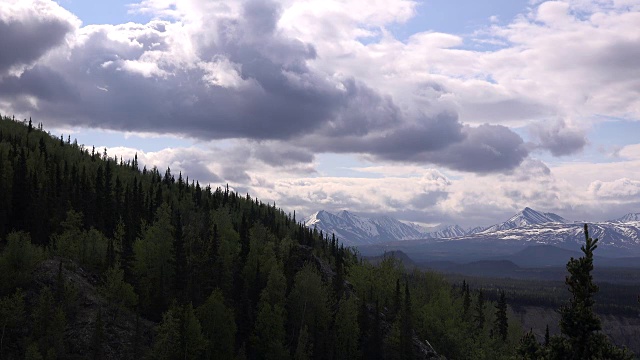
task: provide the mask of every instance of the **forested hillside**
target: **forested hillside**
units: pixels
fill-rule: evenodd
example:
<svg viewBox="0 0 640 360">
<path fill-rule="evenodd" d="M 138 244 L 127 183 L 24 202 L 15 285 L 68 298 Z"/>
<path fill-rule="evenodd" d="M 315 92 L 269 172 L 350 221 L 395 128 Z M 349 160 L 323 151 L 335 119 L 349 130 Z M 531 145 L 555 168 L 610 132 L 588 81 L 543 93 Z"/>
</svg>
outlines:
<svg viewBox="0 0 640 360">
<path fill-rule="evenodd" d="M 335 238 L 304 227 L 295 217 L 270 204 L 221 188 L 204 187 L 186 175 L 138 167 L 137 159 L 127 160 L 79 145 L 69 137 L 54 137 L 30 121 L 16 121 L 4 116 L 0 125 L 0 359 L 94 358 L 215 359 L 420 359 L 444 357 L 455 359 L 506 359 L 515 356 L 523 332 L 511 318 L 504 296 L 495 303 L 487 302 L 482 292 L 453 288 L 435 273 L 406 272 L 392 256 L 375 266 L 362 262 L 352 250 L 340 246 Z"/>
</svg>

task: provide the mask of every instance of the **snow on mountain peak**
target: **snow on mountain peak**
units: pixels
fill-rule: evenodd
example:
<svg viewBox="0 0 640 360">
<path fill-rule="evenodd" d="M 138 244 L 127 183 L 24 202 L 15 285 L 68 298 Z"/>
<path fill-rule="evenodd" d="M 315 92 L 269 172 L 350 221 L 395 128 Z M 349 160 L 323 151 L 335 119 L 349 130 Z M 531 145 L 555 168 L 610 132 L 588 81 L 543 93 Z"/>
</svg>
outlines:
<svg viewBox="0 0 640 360">
<path fill-rule="evenodd" d="M 611 222 L 624 223 L 631 222 L 640 221 L 640 213 L 628 213 L 622 217 L 614 220 L 609 221 Z"/>
<path fill-rule="evenodd" d="M 370 244 L 388 241 L 404 240 L 425 238 L 424 234 L 413 227 L 388 216 L 382 216 L 371 218 L 366 218 L 350 212 L 345 209 L 335 214 L 324 211 L 319 211 L 305 220 L 305 225 L 309 227 L 315 227 L 328 235 L 333 233 L 342 241 L 348 245 Z"/>
<path fill-rule="evenodd" d="M 437 239 L 502 239 L 512 241 L 523 241 L 548 244 L 554 244 L 583 239 L 582 224 L 571 222 L 554 213 L 542 213 L 527 207 L 505 222 L 486 228 L 475 228 L 466 230 L 457 225 L 441 225 L 426 232 L 424 228 L 411 224 L 407 224 L 388 216 L 379 216 L 366 218 L 344 210 L 335 215 L 326 211 L 319 211 L 305 220 L 306 227 L 314 227 L 328 235 L 333 234 L 346 245 L 355 246 L 402 240 Z M 589 224 L 592 237 L 599 238 L 602 245 L 623 248 L 640 246 L 640 213 L 630 213 L 618 219 L 607 222 Z"/>
<path fill-rule="evenodd" d="M 525 206 L 525 208 L 513 216 L 508 220 L 502 223 L 491 226 L 482 231 L 482 233 L 487 233 L 496 231 L 505 230 L 526 226 L 548 223 L 569 223 L 569 221 L 554 213 L 542 213 Z"/>
</svg>

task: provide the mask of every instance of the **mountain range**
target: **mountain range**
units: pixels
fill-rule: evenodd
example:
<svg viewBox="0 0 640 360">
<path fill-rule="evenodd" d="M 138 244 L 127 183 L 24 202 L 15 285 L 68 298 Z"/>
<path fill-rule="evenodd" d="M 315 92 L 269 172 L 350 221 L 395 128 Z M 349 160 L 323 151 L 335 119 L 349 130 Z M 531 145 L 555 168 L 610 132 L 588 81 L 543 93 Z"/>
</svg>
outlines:
<svg viewBox="0 0 640 360">
<path fill-rule="evenodd" d="M 317 212 L 304 220 L 305 225 L 311 228 L 315 227 L 318 231 L 322 231 L 327 234 L 334 234 L 343 244 L 353 246 L 371 244 L 401 240 L 409 240 L 424 239 L 424 234 L 416 224 L 410 225 L 403 223 L 396 219 L 386 216 L 382 216 L 370 218 L 361 217 L 353 213 L 344 210 L 334 214 L 323 210 Z"/>
<path fill-rule="evenodd" d="M 574 250 L 583 240 L 583 222 L 573 222 L 553 213 L 544 213 L 527 207 L 505 221 L 488 227 L 478 227 L 465 230 L 457 225 L 449 225 L 434 229 L 426 229 L 414 224 L 408 224 L 387 216 L 367 218 L 345 211 L 334 214 L 324 211 L 319 211 L 305 220 L 307 227 L 314 227 L 328 234 L 334 233 L 339 240 L 348 246 L 384 245 L 388 247 L 402 243 L 402 247 L 412 246 L 428 243 L 452 242 L 460 245 L 472 242 L 499 242 L 511 245 L 551 245 Z M 640 213 L 630 213 L 620 218 L 603 222 L 589 223 L 591 237 L 600 239 L 601 247 L 618 249 L 622 251 L 629 248 L 633 252 L 640 252 Z"/>
</svg>

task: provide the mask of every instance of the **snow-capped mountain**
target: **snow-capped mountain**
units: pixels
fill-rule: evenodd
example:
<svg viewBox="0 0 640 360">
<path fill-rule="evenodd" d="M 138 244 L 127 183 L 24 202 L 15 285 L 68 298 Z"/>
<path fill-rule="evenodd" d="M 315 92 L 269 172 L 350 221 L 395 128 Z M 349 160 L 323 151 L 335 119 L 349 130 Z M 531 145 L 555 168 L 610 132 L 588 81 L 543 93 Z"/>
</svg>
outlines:
<svg viewBox="0 0 640 360">
<path fill-rule="evenodd" d="M 478 226 L 476 227 L 472 227 L 467 229 L 466 232 L 467 235 L 478 233 L 483 231 L 488 228 L 485 226 Z"/>
<path fill-rule="evenodd" d="M 572 223 L 548 222 L 539 224 L 534 224 L 508 229 L 498 230 L 491 232 L 485 231 L 456 238 L 451 241 L 465 240 L 470 241 L 502 241 L 506 243 L 529 245 L 553 245 L 565 248 L 578 249 L 580 245 L 584 243 L 584 233 L 583 229 L 584 223 L 578 222 Z M 622 250 L 627 249 L 632 250 L 636 253 L 640 253 L 640 221 L 631 222 L 606 222 L 588 223 L 590 237 L 599 239 L 598 247 L 610 250 Z"/>
<path fill-rule="evenodd" d="M 469 233 L 464 229 L 458 225 L 447 225 L 449 226 L 438 227 L 434 231 L 428 232 L 424 234 L 426 238 L 453 238 L 463 236 Z"/>
<path fill-rule="evenodd" d="M 477 233 L 489 233 L 532 225 L 551 223 L 571 223 L 569 221 L 556 214 L 550 213 L 542 213 L 534 210 L 528 207 L 527 207 L 516 214 L 506 221 L 502 223 L 491 226 Z"/>
<path fill-rule="evenodd" d="M 640 213 L 629 213 L 622 217 L 614 220 L 610 220 L 610 222 L 621 223 L 633 222 L 640 221 Z"/>
<path fill-rule="evenodd" d="M 466 230 L 457 225 L 451 225 L 425 229 L 415 224 L 407 224 L 386 216 L 365 218 L 344 210 L 335 215 L 321 210 L 304 221 L 307 227 L 314 227 L 328 234 L 334 233 L 344 244 L 353 246 L 386 243 L 402 240 L 403 247 L 418 246 L 435 242 L 463 241 L 459 243 L 488 241 L 514 245 L 518 244 L 525 245 L 543 244 L 560 246 L 566 248 L 577 248 L 584 241 L 583 226 L 584 222 L 572 222 L 556 214 L 539 212 L 527 207 L 504 222 L 488 227 L 479 227 Z M 600 247 L 618 251 L 631 250 L 640 254 L 640 213 L 630 213 L 618 219 L 602 222 L 588 222 L 591 238 L 598 238 Z M 404 241 L 406 240 L 422 240 L 420 241 Z"/>
<path fill-rule="evenodd" d="M 304 220 L 305 225 L 311 228 L 315 227 L 318 231 L 322 230 L 326 234 L 335 234 L 338 239 L 347 245 L 355 245 L 372 244 L 390 241 L 420 239 L 425 237 L 415 224 L 406 224 L 396 219 L 386 216 L 382 216 L 371 218 L 365 218 L 344 210 L 334 214 L 322 210 L 312 215 L 308 218 Z"/>
<path fill-rule="evenodd" d="M 423 233 L 413 226 L 402 222 L 394 218 L 387 216 L 379 216 L 368 219 L 377 227 L 379 232 L 383 238 L 389 238 L 401 240 L 406 240 L 419 239 L 424 237 Z"/>
<path fill-rule="evenodd" d="M 400 250 L 422 261 L 437 261 L 448 260 L 460 262 L 474 261 L 512 254 L 530 246 L 547 245 L 578 252 L 584 243 L 584 221 L 572 222 L 553 214 L 545 214 L 527 208 L 507 221 L 475 233 L 470 229 L 463 236 L 443 238 L 430 238 L 410 241 L 390 242 L 360 248 L 361 254 L 374 254 L 387 251 Z M 640 256 L 640 217 L 635 212 L 618 219 L 600 222 L 587 222 L 590 237 L 598 239 L 598 255 L 603 257 L 624 258 Z"/>
</svg>

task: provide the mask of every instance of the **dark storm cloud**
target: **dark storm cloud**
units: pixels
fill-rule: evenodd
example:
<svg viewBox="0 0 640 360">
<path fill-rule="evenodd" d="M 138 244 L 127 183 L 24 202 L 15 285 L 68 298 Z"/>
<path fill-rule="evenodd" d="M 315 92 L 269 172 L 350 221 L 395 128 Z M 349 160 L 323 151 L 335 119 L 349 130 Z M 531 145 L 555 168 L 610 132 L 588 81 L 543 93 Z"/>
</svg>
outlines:
<svg viewBox="0 0 640 360">
<path fill-rule="evenodd" d="M 251 179 L 249 175 L 245 171 L 244 166 L 228 166 L 223 169 L 223 178 L 229 181 L 236 183 L 243 184 L 247 184 Z"/>
<path fill-rule="evenodd" d="M 426 209 L 432 207 L 437 204 L 441 200 L 446 199 L 450 193 L 443 191 L 433 191 L 431 192 L 421 193 L 417 195 L 411 199 L 410 203 L 413 208 L 420 209 Z"/>
<path fill-rule="evenodd" d="M 41 100 L 52 102 L 78 97 L 78 94 L 72 85 L 68 83 L 64 77 L 59 73 L 47 67 L 37 65 L 32 68 L 25 71 L 18 77 L 13 76 L 0 79 L 0 96 L 11 98 L 19 97 L 19 95 L 26 94 L 33 96 Z"/>
<path fill-rule="evenodd" d="M 164 30 L 156 24 L 141 29 L 139 25 L 127 24 L 116 27 L 92 27 L 80 45 L 73 48 L 68 58 L 58 60 L 48 72 L 40 69 L 27 70 L 21 77 L 4 80 L 5 84 L 11 84 L 15 95 L 37 96 L 42 101 L 38 109 L 22 108 L 15 110 L 45 115 L 62 123 L 70 123 L 72 118 L 85 125 L 120 130 L 180 133 L 202 139 L 242 138 L 257 139 L 288 139 L 303 132 L 312 131 L 336 116 L 340 109 L 354 102 L 370 103 L 368 96 L 375 96 L 374 92 L 354 85 L 345 91 L 337 89 L 335 83 L 327 81 L 323 75 L 311 72 L 303 61 L 315 56 L 315 51 L 310 46 L 269 33 L 274 19 L 259 21 L 255 18 L 263 13 L 253 9 L 248 20 L 228 24 L 220 42 L 201 45 L 198 50 L 203 59 L 213 59 L 221 53 L 238 66 L 240 77 L 247 83 L 240 87 L 213 86 L 205 81 L 206 71 L 201 68 L 158 63 L 164 73 L 142 74 L 128 71 L 129 61 L 138 61 L 145 49 L 152 44 L 158 44 L 153 49 L 165 47 L 168 40 Z M 53 71 L 57 72 L 77 89 L 61 93 L 55 100 L 39 96 L 42 89 L 50 86 Z M 111 30 L 117 30 L 134 37 L 135 42 L 116 41 L 106 35 Z M 276 16 L 266 10 L 264 14 Z"/>
<path fill-rule="evenodd" d="M 314 154 L 303 148 L 296 148 L 285 145 L 285 144 L 278 143 L 276 144 L 262 145 L 255 147 L 254 155 L 257 159 L 269 165 L 278 167 L 298 164 L 303 163 L 311 163 L 314 159 Z"/>
<path fill-rule="evenodd" d="M 555 156 L 561 156 L 574 154 L 582 150 L 587 143 L 586 135 L 583 131 L 568 128 L 563 121 L 559 121 L 554 124 L 545 126 L 541 125 L 534 126 L 530 128 L 530 132 L 538 141 L 537 147 L 550 151 Z"/>
<path fill-rule="evenodd" d="M 216 174 L 209 170 L 207 166 L 208 160 L 202 159 L 198 161 L 184 161 L 181 165 L 184 177 L 189 176 L 190 181 L 195 180 L 199 181 L 202 186 L 202 184 L 211 183 L 218 184 L 222 182 L 222 179 Z"/>
<path fill-rule="evenodd" d="M 0 76 L 14 66 L 29 65 L 38 59 L 48 51 L 62 43 L 66 35 L 74 29 L 74 26 L 65 20 L 54 17 L 48 18 L 42 18 L 38 17 L 34 10 L 29 14 L 13 14 L 25 16 L 6 17 L 0 16 Z"/>
<path fill-rule="evenodd" d="M 386 134 L 377 134 L 361 137 L 348 136 L 344 137 L 320 138 L 309 136 L 303 139 L 302 143 L 313 143 L 312 148 L 316 151 L 327 151 L 350 153 L 362 153 L 374 159 L 387 160 L 409 163 L 429 163 L 441 165 L 452 169 L 470 172 L 483 173 L 500 172 L 515 169 L 529 154 L 521 137 L 506 127 L 498 125 L 483 125 L 476 127 L 464 126 L 458 122 L 457 117 L 450 115 L 442 115 L 435 119 L 425 119 L 425 123 L 394 129 Z"/>
<path fill-rule="evenodd" d="M 0 81 L 0 100 L 10 100 L 13 111 L 61 125 L 78 125 L 116 130 L 179 134 L 198 139 L 243 139 L 271 144 L 252 155 L 268 165 L 289 165 L 313 161 L 313 153 L 356 153 L 384 160 L 417 163 L 432 163 L 459 170 L 484 173 L 514 169 L 527 155 L 520 137 L 505 127 L 484 125 L 477 128 L 463 127 L 455 113 L 426 116 L 408 115 L 389 95 L 382 94 L 357 79 L 345 77 L 338 78 L 309 68 L 306 62 L 319 56 L 312 45 L 288 37 L 276 30 L 281 10 L 277 4 L 269 1 L 247 1 L 241 17 L 221 19 L 204 14 L 202 29 L 188 34 L 195 52 L 183 59 L 176 33 L 185 29 L 167 22 L 155 21 L 147 25 L 133 24 L 93 26 L 79 30 L 82 40 L 68 49 L 68 53 L 50 59 L 27 70 L 19 77 L 6 77 Z M 247 173 L 227 168 L 221 175 L 228 179 L 247 180 Z M 34 97 L 38 100 L 37 107 L 29 99 Z M 14 45 L 18 39 L 6 40 Z"/>
<path fill-rule="evenodd" d="M 506 127 L 498 125 L 491 125 L 485 124 L 477 127 L 465 127 L 464 132 L 466 136 L 464 140 L 454 144 L 442 150 L 429 155 L 429 161 L 458 170 L 481 173 L 487 173 L 516 168 L 528 156 L 528 152 L 521 137 Z"/>
</svg>

